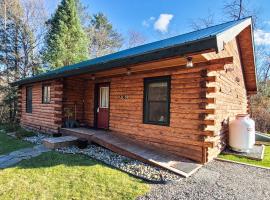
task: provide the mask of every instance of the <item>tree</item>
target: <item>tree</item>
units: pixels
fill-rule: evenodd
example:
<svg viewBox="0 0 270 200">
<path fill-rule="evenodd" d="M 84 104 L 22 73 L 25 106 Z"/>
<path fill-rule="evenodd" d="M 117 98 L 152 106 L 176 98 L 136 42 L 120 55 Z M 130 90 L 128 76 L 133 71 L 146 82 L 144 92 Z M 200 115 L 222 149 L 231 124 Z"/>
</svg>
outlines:
<svg viewBox="0 0 270 200">
<path fill-rule="evenodd" d="M 228 0 L 228 1 L 224 3 L 223 10 L 225 17 L 226 15 L 229 20 L 237 20 L 250 16 L 252 16 L 253 20 L 253 25 L 255 29 L 258 27 L 259 15 L 257 8 L 249 8 L 248 5 L 248 0 Z"/>
<path fill-rule="evenodd" d="M 92 19 L 91 19 L 89 27 L 87 28 L 86 29 L 87 34 L 90 41 L 88 48 L 89 48 L 90 57 L 93 58 L 101 56 L 112 53 L 120 49 L 123 43 L 123 40 L 121 34 L 120 34 L 114 30 L 112 24 L 110 23 L 105 15 L 101 13 L 100 13 L 93 15 Z"/>
<path fill-rule="evenodd" d="M 46 32 L 45 22 L 47 21 L 47 15 L 46 10 L 44 5 L 46 0 L 21 0 L 22 4 L 23 14 L 22 18 L 23 26 L 23 31 L 21 39 L 23 50 L 23 58 L 24 68 L 22 77 L 25 77 L 30 75 L 34 75 L 38 74 L 43 71 L 42 61 L 41 56 L 41 50 L 43 45 L 44 39 Z"/>
<path fill-rule="evenodd" d="M 226 2 L 224 5 L 224 12 L 228 17 L 229 18 L 233 20 L 238 20 L 246 16 L 247 12 L 246 8 L 243 2 L 243 0 L 233 0 Z"/>
<path fill-rule="evenodd" d="M 81 25 L 77 10 L 76 4 L 75 0 L 62 0 L 55 13 L 51 19 L 47 21 L 48 28 L 48 32 L 45 39 L 44 61 L 48 63 L 51 68 L 55 68 L 60 67 L 66 65 L 70 65 L 84 60 L 88 58 L 88 40 L 84 31 Z"/>
<path fill-rule="evenodd" d="M 16 92 L 16 88 L 11 87 L 9 83 L 28 76 L 38 73 L 39 69 L 40 69 L 39 48 L 42 42 L 43 34 L 42 30 L 44 26 L 44 8 L 42 8 L 43 0 L 34 1 L 36 0 L 20 0 L 0 0 L 0 72 L 1 78 L 0 95 L 2 95 L 5 109 L 9 111 L 9 118 L 11 121 L 15 119 L 17 99 Z"/>
<path fill-rule="evenodd" d="M 250 104 L 251 110 L 250 110 L 252 117 L 255 121 L 256 125 L 256 130 L 264 132 L 270 132 L 270 112 L 269 108 L 270 104 L 270 84 L 269 80 L 270 70 L 270 59 L 269 55 L 266 50 L 263 46 L 257 45 L 255 49 L 256 60 L 257 70 L 257 78 L 258 82 L 257 83 L 258 93 L 252 96 L 250 100 Z M 224 14 L 228 16 L 228 18 L 232 20 L 236 20 L 241 19 L 248 16 L 253 16 L 253 26 L 256 30 L 260 25 L 259 23 L 258 12 L 253 8 L 248 10 L 247 0 L 231 0 L 224 5 Z"/>
<path fill-rule="evenodd" d="M 89 12 L 88 11 L 89 7 L 88 5 L 84 5 L 81 1 L 82 0 L 76 0 L 76 2 L 77 10 L 80 21 L 83 28 L 85 29 L 89 26 L 89 22 L 90 22 L 92 17 L 91 16 Z"/>
<path fill-rule="evenodd" d="M 0 0 L 1 8 L 5 8 L 0 10 L 0 24 L 1 22 L 0 31 L 1 36 L 0 51 L 1 52 L 0 61 L 2 64 L 2 73 L 5 73 L 7 80 L 14 81 L 14 77 L 16 79 L 21 78 L 38 73 L 41 63 L 39 51 L 42 44 L 44 33 L 44 24 L 46 19 L 45 10 L 43 6 L 43 0 L 37 0 L 39 1 L 31 0 L 24 1 L 14 0 L 9 1 L 5 0 Z"/>
<path fill-rule="evenodd" d="M 261 81 L 261 84 L 266 83 L 270 78 L 270 54 L 265 46 L 259 46 L 259 44 L 256 48 L 256 52 L 255 50 L 256 56 L 257 74 L 258 80 Z"/>
<path fill-rule="evenodd" d="M 144 44 L 146 41 L 146 39 L 144 35 L 143 35 L 139 32 L 130 30 L 128 33 L 127 49 L 128 48 L 130 48 L 138 46 Z"/>
<path fill-rule="evenodd" d="M 191 20 L 190 25 L 193 30 L 198 30 L 209 27 L 214 25 L 214 15 L 209 9 L 208 14 L 208 16 L 203 18 L 199 18 L 196 20 Z"/>
</svg>

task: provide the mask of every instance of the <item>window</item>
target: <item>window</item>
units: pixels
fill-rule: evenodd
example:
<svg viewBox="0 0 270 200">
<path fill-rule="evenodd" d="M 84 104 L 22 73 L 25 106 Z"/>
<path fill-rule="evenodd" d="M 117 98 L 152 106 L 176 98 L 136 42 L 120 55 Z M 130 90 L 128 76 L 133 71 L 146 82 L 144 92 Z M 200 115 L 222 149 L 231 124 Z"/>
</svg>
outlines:
<svg viewBox="0 0 270 200">
<path fill-rule="evenodd" d="M 27 87 L 26 90 L 26 112 L 28 113 L 32 113 L 32 87 Z"/>
<path fill-rule="evenodd" d="M 108 108 L 109 106 L 109 87 L 100 87 L 100 108 Z"/>
<path fill-rule="evenodd" d="M 170 111 L 169 113 L 170 107 L 170 76 L 165 76 L 167 77 L 148 78 L 144 80 L 144 123 L 162 125 L 169 125 Z"/>
<path fill-rule="evenodd" d="M 50 85 L 43 85 L 42 88 L 42 103 L 50 103 L 51 99 L 50 92 Z"/>
</svg>

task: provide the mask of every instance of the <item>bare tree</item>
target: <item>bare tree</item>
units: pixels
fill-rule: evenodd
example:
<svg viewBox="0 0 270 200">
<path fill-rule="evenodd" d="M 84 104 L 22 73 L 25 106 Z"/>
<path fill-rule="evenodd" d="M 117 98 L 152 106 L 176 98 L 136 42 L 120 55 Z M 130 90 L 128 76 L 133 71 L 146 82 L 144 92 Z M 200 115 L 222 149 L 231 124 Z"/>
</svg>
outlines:
<svg viewBox="0 0 270 200">
<path fill-rule="evenodd" d="M 24 62 L 21 69 L 22 76 L 26 76 L 30 75 L 29 73 L 33 74 L 37 74 L 39 72 L 42 62 L 40 58 L 40 54 L 44 40 L 44 38 L 46 31 L 45 23 L 48 17 L 45 7 L 45 0 L 21 0 L 23 11 L 22 21 L 23 27 L 21 37 L 21 41 L 23 48 L 23 56 L 25 57 Z"/>
<path fill-rule="evenodd" d="M 130 48 L 135 47 L 140 45 L 145 44 L 146 41 L 146 37 L 141 33 L 137 31 L 131 30 L 129 31 L 128 32 L 128 36 L 127 47 Z"/>
<path fill-rule="evenodd" d="M 203 18 L 199 18 L 195 20 L 191 20 L 190 23 L 190 27 L 194 30 L 198 30 L 209 27 L 214 25 L 214 15 L 209 9 L 208 14 L 208 16 Z"/>
<path fill-rule="evenodd" d="M 255 7 L 249 8 L 249 5 L 248 7 L 249 0 L 227 0 L 224 4 L 223 8 L 223 12 L 226 17 L 230 20 L 237 20 L 250 16 L 252 16 L 253 20 L 253 25 L 256 29 L 258 26 L 259 16 L 259 12 L 258 8 L 253 8 Z"/>
<path fill-rule="evenodd" d="M 16 92 L 15 88 L 10 87 L 9 83 L 30 75 L 36 74 L 40 64 L 39 54 L 43 39 L 44 27 L 45 20 L 43 20 L 45 9 L 41 7 L 43 5 L 43 0 L 0 0 L 0 61 L 2 82 L 0 88 L 0 92 L 4 96 L 3 100 L 9 111 L 9 117 L 11 120 L 15 120 L 16 108 Z"/>
<path fill-rule="evenodd" d="M 247 11 L 244 5 L 243 4 L 243 0 L 233 0 L 225 3 L 223 8 L 225 15 L 227 15 L 230 19 L 237 20 L 238 20 L 246 16 Z"/>
<path fill-rule="evenodd" d="M 257 72 L 257 78 L 258 82 L 257 85 L 258 89 L 258 93 L 251 97 L 251 114 L 256 124 L 256 130 L 264 132 L 270 132 L 270 112 L 269 110 L 270 102 L 269 98 L 270 94 L 270 55 L 267 50 L 264 46 L 257 45 L 255 49 L 256 60 Z M 259 21 L 260 23 L 259 17 L 258 10 L 254 9 L 248 9 L 248 0 L 231 0 L 224 5 L 224 14 L 228 16 L 229 19 L 234 20 L 238 20 L 248 16 L 253 16 L 253 27 L 256 29 L 260 26 Z"/>
<path fill-rule="evenodd" d="M 258 79 L 261 83 L 262 84 L 266 84 L 267 82 L 270 78 L 270 53 L 268 52 L 267 51 L 264 46 L 258 46 L 256 49 L 257 71 L 257 75 Z"/>
<path fill-rule="evenodd" d="M 2 56 L 5 51 L 5 56 L 0 57 L 0 63 L 5 66 L 3 70 L 8 78 L 7 77 L 8 82 L 13 81 L 16 79 L 30 75 L 35 74 L 37 66 L 41 63 L 39 60 L 40 55 L 39 54 L 43 41 L 44 34 L 46 30 L 45 27 L 46 14 L 44 6 L 44 0 L 0 0 L 1 7 L 0 12 L 0 24 L 1 22 L 0 32 L 4 37 L 0 38 L 1 41 L 0 50 Z M 10 76 L 14 80 L 9 80 Z M 6 24 L 3 27 L 2 24 Z"/>
</svg>

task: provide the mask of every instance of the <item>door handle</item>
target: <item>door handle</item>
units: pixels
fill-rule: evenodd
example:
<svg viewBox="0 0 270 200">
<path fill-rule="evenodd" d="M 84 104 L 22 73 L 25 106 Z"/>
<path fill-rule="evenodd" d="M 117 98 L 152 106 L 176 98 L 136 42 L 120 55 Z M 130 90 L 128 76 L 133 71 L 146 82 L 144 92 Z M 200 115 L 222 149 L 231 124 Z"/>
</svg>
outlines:
<svg viewBox="0 0 270 200">
<path fill-rule="evenodd" d="M 97 109 L 97 113 L 99 113 L 99 106 Z"/>
</svg>

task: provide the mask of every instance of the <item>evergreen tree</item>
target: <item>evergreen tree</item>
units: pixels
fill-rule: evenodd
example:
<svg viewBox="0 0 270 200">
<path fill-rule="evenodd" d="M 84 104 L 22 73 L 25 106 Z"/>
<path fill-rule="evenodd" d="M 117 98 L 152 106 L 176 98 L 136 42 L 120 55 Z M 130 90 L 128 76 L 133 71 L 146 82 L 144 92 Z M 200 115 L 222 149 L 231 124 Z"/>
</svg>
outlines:
<svg viewBox="0 0 270 200">
<path fill-rule="evenodd" d="M 112 25 L 104 14 L 100 13 L 93 15 L 92 19 L 91 19 L 89 27 L 87 28 L 86 29 L 87 34 L 90 41 L 89 48 L 90 57 L 97 57 L 112 53 L 120 49 L 123 43 L 123 39 L 121 35 L 117 32 L 114 30 Z"/>
<path fill-rule="evenodd" d="M 62 0 L 61 4 L 58 7 L 53 17 L 48 21 L 49 28 L 45 41 L 46 45 L 44 55 L 44 60 L 51 66 L 49 67 L 55 68 L 76 63 L 84 60 L 88 58 L 88 40 L 84 31 L 81 25 L 77 10 L 76 4 L 76 0 Z"/>
</svg>

